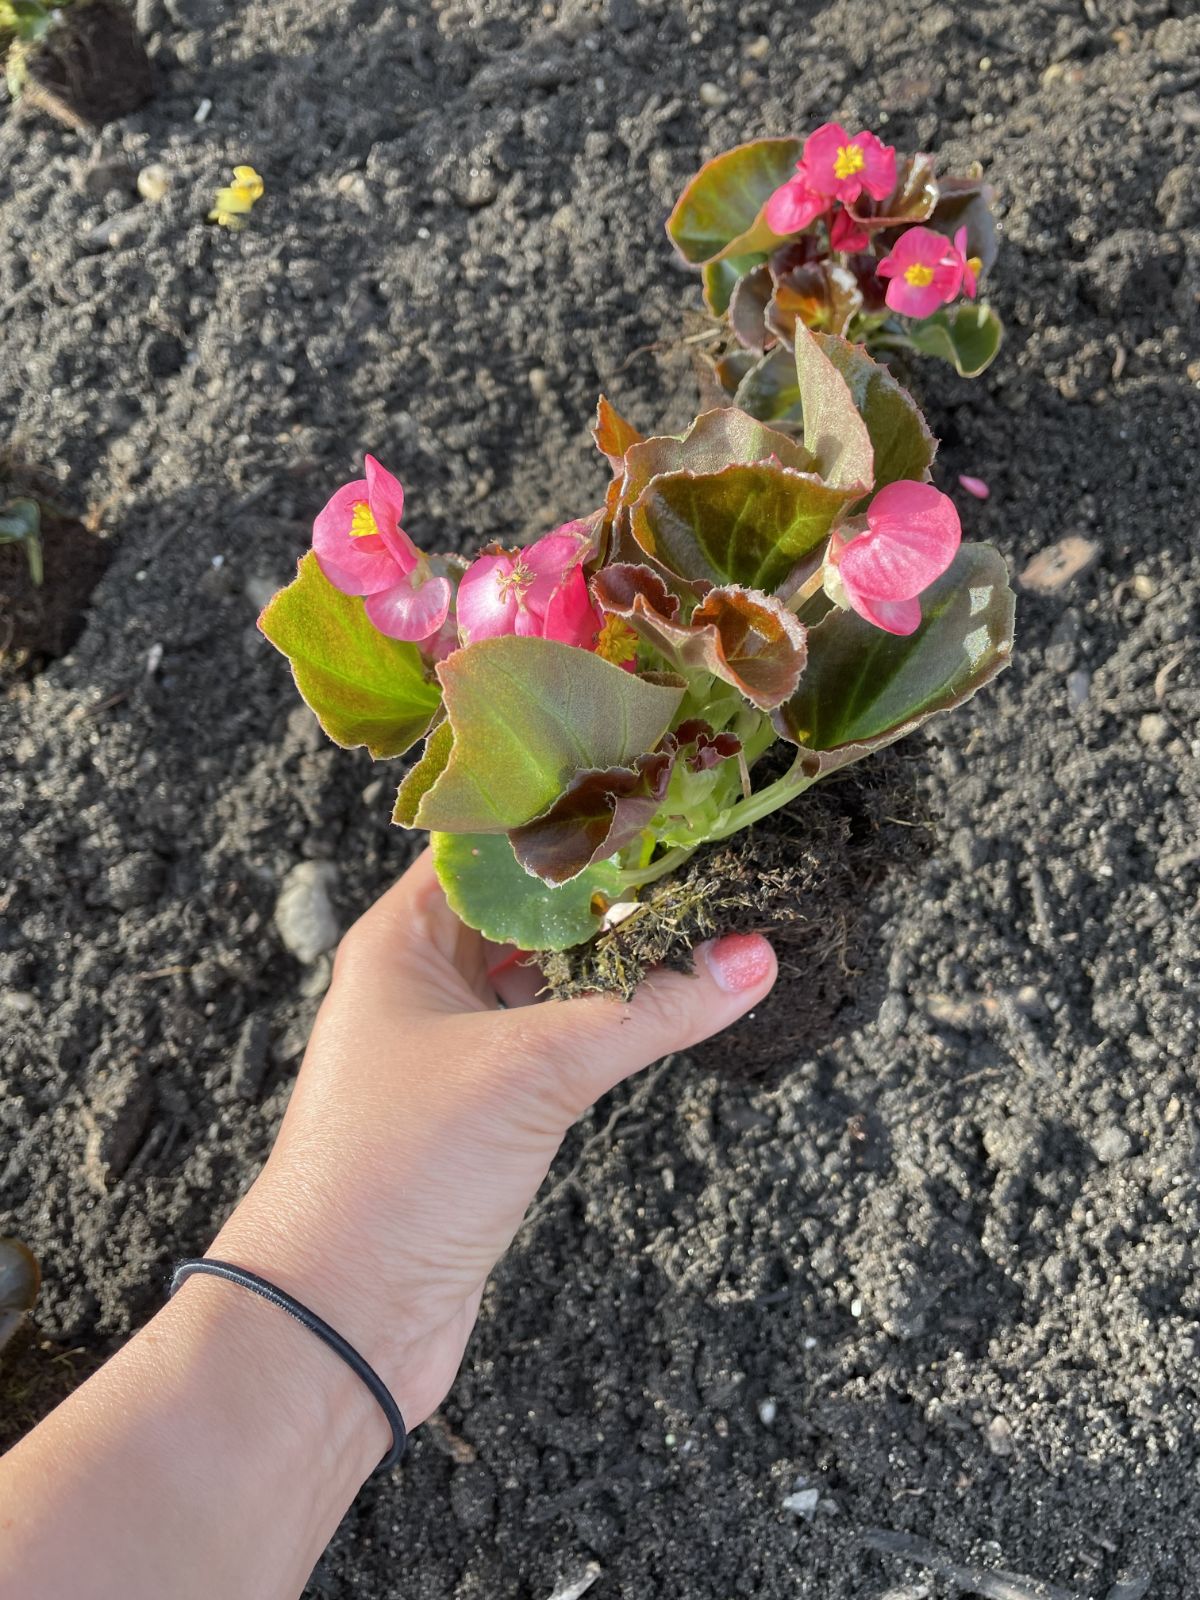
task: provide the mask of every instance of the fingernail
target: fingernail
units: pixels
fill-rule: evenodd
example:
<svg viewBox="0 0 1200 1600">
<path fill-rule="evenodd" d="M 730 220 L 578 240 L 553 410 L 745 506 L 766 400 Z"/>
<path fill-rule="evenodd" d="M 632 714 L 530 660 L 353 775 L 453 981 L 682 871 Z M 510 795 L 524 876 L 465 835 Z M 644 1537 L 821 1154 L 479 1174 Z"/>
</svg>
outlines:
<svg viewBox="0 0 1200 1600">
<path fill-rule="evenodd" d="M 727 993 L 741 994 L 758 986 L 774 971 L 774 954 L 768 941 L 759 934 L 730 934 L 703 946 L 703 954 L 717 985 Z"/>
</svg>

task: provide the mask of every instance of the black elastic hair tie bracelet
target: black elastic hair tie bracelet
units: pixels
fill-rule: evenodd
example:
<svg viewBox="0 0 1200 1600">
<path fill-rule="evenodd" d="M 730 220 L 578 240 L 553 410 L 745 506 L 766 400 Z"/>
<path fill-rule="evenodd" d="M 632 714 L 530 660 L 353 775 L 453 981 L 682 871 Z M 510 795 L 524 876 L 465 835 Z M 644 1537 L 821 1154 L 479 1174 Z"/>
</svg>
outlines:
<svg viewBox="0 0 1200 1600">
<path fill-rule="evenodd" d="M 384 1382 L 366 1361 L 344 1338 L 312 1311 L 255 1273 L 228 1263 L 208 1258 L 184 1260 L 175 1268 L 167 1296 L 172 1298 L 184 1282 L 194 1274 L 206 1274 L 222 1279 L 251 1291 L 285 1312 L 316 1336 L 340 1357 L 367 1387 L 386 1416 L 393 1433 L 393 1446 L 375 1471 L 387 1471 L 399 1462 L 406 1448 L 406 1429 L 400 1410 Z"/>
</svg>

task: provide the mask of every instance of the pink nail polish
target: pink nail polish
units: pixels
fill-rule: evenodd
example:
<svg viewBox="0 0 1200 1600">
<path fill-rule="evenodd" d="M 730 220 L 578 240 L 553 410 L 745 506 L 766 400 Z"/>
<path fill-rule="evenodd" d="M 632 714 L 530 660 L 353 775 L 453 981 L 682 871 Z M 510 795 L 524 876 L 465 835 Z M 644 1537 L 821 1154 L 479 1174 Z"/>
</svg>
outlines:
<svg viewBox="0 0 1200 1600">
<path fill-rule="evenodd" d="M 718 986 L 727 993 L 741 994 L 757 987 L 773 973 L 775 961 L 771 945 L 759 934 L 731 934 L 704 946 L 704 956 Z"/>
</svg>

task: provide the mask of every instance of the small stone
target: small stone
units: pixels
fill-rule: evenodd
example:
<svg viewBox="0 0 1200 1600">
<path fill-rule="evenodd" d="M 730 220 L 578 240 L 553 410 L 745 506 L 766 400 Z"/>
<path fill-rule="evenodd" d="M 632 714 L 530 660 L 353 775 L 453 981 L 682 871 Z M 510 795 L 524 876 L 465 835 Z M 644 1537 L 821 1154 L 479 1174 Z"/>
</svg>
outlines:
<svg viewBox="0 0 1200 1600">
<path fill-rule="evenodd" d="M 100 1080 L 83 1112 L 83 1123 L 85 1131 L 84 1172 L 89 1183 L 99 1192 L 103 1192 L 125 1172 L 148 1127 L 155 1103 L 155 1094 L 152 1081 L 143 1075 L 135 1063 L 114 1071 Z"/>
<path fill-rule="evenodd" d="M 136 185 L 139 195 L 145 200 L 151 203 L 157 203 L 165 197 L 171 185 L 171 174 L 168 168 L 160 163 L 152 163 L 141 169 L 137 174 Z"/>
<path fill-rule="evenodd" d="M 699 98 L 702 104 L 711 109 L 721 109 L 728 103 L 729 97 L 726 91 L 715 83 L 709 81 L 701 84 L 699 91 Z"/>
<path fill-rule="evenodd" d="M 255 609 L 261 611 L 270 601 L 281 586 L 272 578 L 260 575 L 252 575 L 247 577 L 243 585 L 243 593 Z"/>
<path fill-rule="evenodd" d="M 1136 597 L 1143 602 L 1147 602 L 1153 598 L 1157 592 L 1157 584 L 1152 576 L 1142 573 L 1136 573 L 1131 580 L 1131 586 Z"/>
<path fill-rule="evenodd" d="M 270 1039 L 270 1022 L 264 1013 L 252 1013 L 244 1022 L 231 1058 L 230 1079 L 233 1090 L 241 1099 L 257 1100 L 268 1062 Z"/>
<path fill-rule="evenodd" d="M 369 808 L 373 808 L 383 795 L 384 783 L 382 779 L 376 778 L 366 785 L 362 792 L 363 805 Z"/>
<path fill-rule="evenodd" d="M 306 999 L 319 999 L 326 993 L 332 979 L 332 957 L 327 953 L 321 955 L 313 962 L 304 975 L 299 986 L 300 995 Z"/>
<path fill-rule="evenodd" d="M 1069 673 L 1066 680 L 1067 700 L 1070 710 L 1074 712 L 1080 710 L 1089 698 L 1092 676 L 1090 671 L 1080 668 Z"/>
<path fill-rule="evenodd" d="M 284 880 L 275 908 L 275 924 L 285 947 L 300 961 L 307 964 L 334 947 L 338 941 L 340 926 L 330 898 L 330 891 L 338 878 L 337 868 L 331 863 L 306 861 L 291 869 Z"/>
<path fill-rule="evenodd" d="M 769 36 L 764 33 L 746 43 L 744 53 L 748 59 L 760 62 L 766 60 L 771 51 L 772 45 Z"/>
<path fill-rule="evenodd" d="M 1156 206 L 1166 225 L 1171 228 L 1180 229 L 1195 226 L 1200 220 L 1200 176 L 1192 165 L 1184 164 L 1172 168 L 1163 180 L 1156 197 Z"/>
<path fill-rule="evenodd" d="M 757 1409 L 759 1418 L 763 1425 L 769 1427 L 775 1422 L 778 1412 L 777 1402 L 772 1398 L 767 1397 L 760 1401 Z"/>
<path fill-rule="evenodd" d="M 164 878 L 164 866 L 160 858 L 150 852 L 135 852 L 124 858 L 108 870 L 103 881 L 102 901 L 118 910 L 127 910 L 150 903 L 158 894 Z"/>
<path fill-rule="evenodd" d="M 1127 1131 L 1119 1126 L 1114 1125 L 1100 1131 L 1092 1141 L 1093 1153 L 1101 1163 L 1107 1165 L 1119 1162 L 1127 1158 L 1132 1151 L 1133 1141 Z"/>
<path fill-rule="evenodd" d="M 1043 550 L 1030 561 L 1017 579 L 1023 588 L 1032 592 L 1049 594 L 1060 590 L 1077 577 L 1089 570 L 1098 559 L 1100 547 L 1096 542 L 1078 535 L 1071 535 Z"/>
<path fill-rule="evenodd" d="M 783 1500 L 783 1509 L 810 1522 L 815 1515 L 820 1499 L 820 1491 L 816 1488 L 807 1488 L 796 1491 Z"/>
<path fill-rule="evenodd" d="M 1001 1457 L 1007 1457 L 1013 1453 L 1013 1442 L 1011 1426 L 1003 1416 L 995 1415 L 985 1428 L 985 1439 L 992 1453 Z"/>
<path fill-rule="evenodd" d="M 115 214 L 85 233 L 82 242 L 86 248 L 97 250 L 120 247 L 129 241 L 143 227 L 142 214 L 138 207 Z"/>
<path fill-rule="evenodd" d="M 901 993 L 894 991 L 886 996 L 882 1003 L 876 1022 L 883 1040 L 890 1041 L 898 1037 L 906 1024 L 908 1013 L 908 1007 L 906 999 Z"/>
<path fill-rule="evenodd" d="M 37 1000 L 35 995 L 29 992 L 16 989 L 0 990 L 0 1006 L 17 1015 L 27 1015 L 33 1013 L 37 1008 Z"/>
<path fill-rule="evenodd" d="M 1172 729 L 1168 718 L 1160 713 L 1147 713 L 1141 717 L 1138 726 L 1138 740 L 1148 746 L 1160 746 L 1170 737 Z"/>
<path fill-rule="evenodd" d="M 531 391 L 535 398 L 541 399 L 548 392 L 548 376 L 545 370 L 539 367 L 535 367 L 528 372 L 528 383 Z"/>
</svg>

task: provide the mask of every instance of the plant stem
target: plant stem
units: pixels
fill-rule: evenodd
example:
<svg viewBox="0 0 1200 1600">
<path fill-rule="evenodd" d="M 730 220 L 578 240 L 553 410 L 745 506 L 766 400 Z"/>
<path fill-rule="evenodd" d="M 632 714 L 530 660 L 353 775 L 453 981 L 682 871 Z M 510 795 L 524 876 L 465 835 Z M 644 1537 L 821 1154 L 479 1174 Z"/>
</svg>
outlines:
<svg viewBox="0 0 1200 1600">
<path fill-rule="evenodd" d="M 789 609 L 798 614 L 805 604 L 822 590 L 824 571 L 823 565 L 819 565 L 809 577 L 786 602 Z"/>
<path fill-rule="evenodd" d="M 801 794 L 816 781 L 820 773 L 810 776 L 804 773 L 797 763 L 782 776 L 745 800 L 735 803 L 711 831 L 691 844 L 674 848 L 647 867 L 629 869 L 620 875 L 620 888 L 639 889 L 680 868 L 702 845 L 726 839 L 742 829 L 759 821 Z"/>
</svg>

